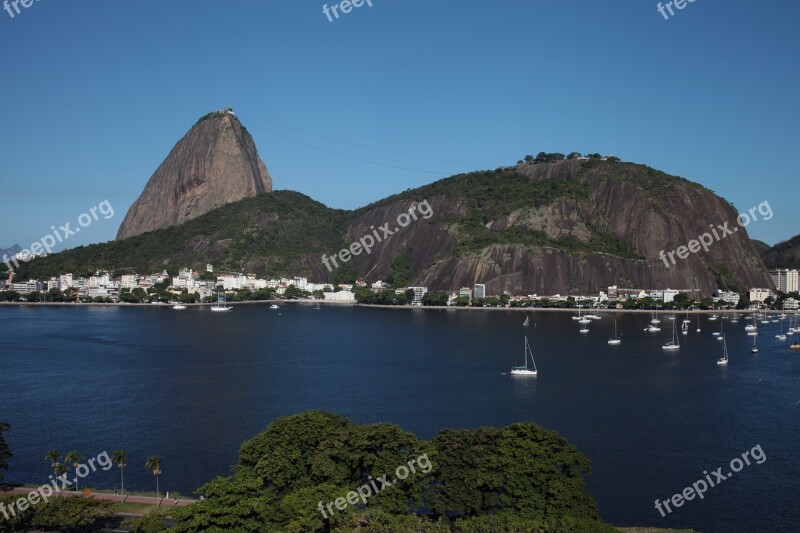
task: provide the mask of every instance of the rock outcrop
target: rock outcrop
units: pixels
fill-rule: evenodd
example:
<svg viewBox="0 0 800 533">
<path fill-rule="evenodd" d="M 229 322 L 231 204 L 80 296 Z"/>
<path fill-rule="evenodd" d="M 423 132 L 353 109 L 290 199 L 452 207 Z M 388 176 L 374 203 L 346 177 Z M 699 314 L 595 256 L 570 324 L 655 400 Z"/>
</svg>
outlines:
<svg viewBox="0 0 800 533">
<path fill-rule="evenodd" d="M 208 114 L 199 120 L 175 146 L 147 183 L 143 192 L 129 210 L 118 231 L 116 239 L 120 240 L 151 231 L 181 224 L 224 205 L 262 193 L 272 191 L 272 180 L 265 165 L 261 159 L 251 136 L 230 109 Z"/>
</svg>

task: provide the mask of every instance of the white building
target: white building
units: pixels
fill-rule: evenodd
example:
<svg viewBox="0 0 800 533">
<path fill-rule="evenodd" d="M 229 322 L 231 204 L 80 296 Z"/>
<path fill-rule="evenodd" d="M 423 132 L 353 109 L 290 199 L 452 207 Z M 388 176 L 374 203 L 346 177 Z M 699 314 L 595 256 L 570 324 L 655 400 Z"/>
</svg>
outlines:
<svg viewBox="0 0 800 533">
<path fill-rule="evenodd" d="M 798 291 L 800 283 L 800 273 L 795 269 L 790 270 L 788 269 L 777 269 L 769 272 L 770 275 L 777 290 L 786 293 L 794 292 Z"/>
<path fill-rule="evenodd" d="M 793 298 L 786 298 L 783 303 L 783 309 L 789 311 L 797 311 L 800 307 L 800 302 Z"/>
<path fill-rule="evenodd" d="M 355 302 L 355 293 L 348 291 L 342 291 L 338 292 L 325 292 L 324 297 L 325 301 L 347 303 Z"/>
<path fill-rule="evenodd" d="M 136 275 L 121 275 L 120 287 L 123 289 L 132 289 L 137 287 Z"/>
<path fill-rule="evenodd" d="M 73 276 L 70 272 L 70 274 L 64 274 L 59 276 L 59 288 L 61 291 L 65 291 L 73 286 Z"/>
<path fill-rule="evenodd" d="M 724 291 L 716 291 L 718 292 L 714 295 L 714 299 L 730 304 L 734 306 L 737 306 L 740 300 L 740 295 L 737 293 L 732 291 L 728 292 Z"/>
<path fill-rule="evenodd" d="M 465 287 L 464 287 L 459 290 L 459 297 L 463 297 L 470 298 L 470 300 L 472 296 L 472 292 L 469 288 Z"/>
<path fill-rule="evenodd" d="M 767 298 L 775 296 L 770 289 L 754 288 L 750 288 L 749 296 L 751 303 L 763 303 Z"/>
<path fill-rule="evenodd" d="M 217 284 L 223 286 L 224 290 L 228 291 L 231 290 L 240 290 L 243 286 L 244 278 L 240 275 L 234 275 L 228 274 L 224 275 L 218 276 L 217 280 Z"/>
<path fill-rule="evenodd" d="M 414 296 L 412 302 L 413 305 L 422 305 L 422 301 L 424 296 L 428 291 L 428 287 L 409 287 L 408 289 L 414 291 Z"/>
<path fill-rule="evenodd" d="M 42 292 L 44 287 L 42 283 L 36 280 L 30 280 L 26 282 L 16 283 L 12 284 L 12 290 L 20 294 L 29 294 L 35 292 Z"/>
<path fill-rule="evenodd" d="M 486 297 L 486 289 L 485 284 L 475 284 L 474 289 L 474 295 L 475 299 L 485 299 Z"/>
<path fill-rule="evenodd" d="M 675 297 L 679 294 L 679 290 L 674 290 L 667 288 L 667 289 L 663 291 L 663 301 L 665 304 L 668 303 L 673 302 Z"/>
</svg>

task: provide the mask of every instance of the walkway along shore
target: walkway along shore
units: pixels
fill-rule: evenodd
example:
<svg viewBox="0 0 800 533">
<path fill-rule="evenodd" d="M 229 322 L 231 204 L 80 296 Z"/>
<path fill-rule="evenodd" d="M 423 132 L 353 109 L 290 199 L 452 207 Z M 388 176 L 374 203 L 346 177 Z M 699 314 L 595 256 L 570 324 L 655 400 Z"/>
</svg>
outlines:
<svg viewBox="0 0 800 533">
<path fill-rule="evenodd" d="M 128 495 L 122 496 L 109 493 L 92 492 L 85 496 L 82 492 L 74 492 L 66 491 L 51 495 L 49 498 L 62 497 L 85 497 L 109 501 L 117 503 L 130 503 L 155 505 L 159 507 L 185 507 L 198 501 L 194 499 L 178 499 L 177 504 L 175 499 L 160 498 L 132 495 Z M 13 494 L 26 495 L 35 490 L 31 488 L 15 488 L 7 491 L 0 491 L 0 496 Z"/>
</svg>

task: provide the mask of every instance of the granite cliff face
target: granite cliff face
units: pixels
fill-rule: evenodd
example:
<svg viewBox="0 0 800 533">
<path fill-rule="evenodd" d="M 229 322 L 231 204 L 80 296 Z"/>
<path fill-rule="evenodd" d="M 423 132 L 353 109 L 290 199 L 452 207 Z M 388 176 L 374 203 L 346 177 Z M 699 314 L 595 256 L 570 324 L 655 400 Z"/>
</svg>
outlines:
<svg viewBox="0 0 800 533">
<path fill-rule="evenodd" d="M 609 287 L 694 289 L 706 296 L 718 288 L 743 289 L 754 286 L 772 286 L 771 279 L 743 227 L 710 245 L 709 249 L 667 265 L 659 255 L 675 250 L 720 224 L 734 229 L 738 212 L 723 199 L 697 184 L 639 165 L 599 161 L 566 160 L 552 163 L 522 164 L 513 169 L 453 177 L 382 202 L 358 216 L 347 229 L 348 242 L 366 233 L 365 229 L 391 221 L 408 208 L 412 200 L 428 199 L 436 215 L 427 221 L 419 220 L 381 245 L 373 254 L 354 257 L 356 272 L 369 273 L 368 280 L 385 279 L 397 254 L 405 251 L 416 275 L 414 284 L 451 291 L 484 282 L 489 293 L 583 294 L 604 291 Z M 520 176 L 529 182 L 520 186 Z M 463 183 L 471 183 L 469 192 Z"/>
<path fill-rule="evenodd" d="M 117 239 L 121 240 L 140 234 L 181 224 L 226 204 L 272 190 L 272 181 L 267 169 L 260 157 L 251 136 L 230 109 L 206 115 L 178 142 L 147 183 L 143 192 L 129 210 L 118 231 Z"/>
</svg>

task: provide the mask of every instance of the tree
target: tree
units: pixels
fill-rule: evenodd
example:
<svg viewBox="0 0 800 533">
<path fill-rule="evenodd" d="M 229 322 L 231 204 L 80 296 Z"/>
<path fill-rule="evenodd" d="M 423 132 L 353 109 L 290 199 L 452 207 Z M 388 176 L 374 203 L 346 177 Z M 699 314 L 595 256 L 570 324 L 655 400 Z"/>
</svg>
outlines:
<svg viewBox="0 0 800 533">
<path fill-rule="evenodd" d="M 77 491 L 79 488 L 79 477 L 77 473 L 77 469 L 82 461 L 86 458 L 76 450 L 72 450 L 66 454 L 64 458 L 65 463 L 72 465 L 75 470 L 76 474 L 75 479 L 75 490 Z"/>
<path fill-rule="evenodd" d="M 153 455 L 147 459 L 145 466 L 146 470 L 151 471 L 156 478 L 157 486 L 157 497 L 160 497 L 159 482 L 159 477 L 161 474 L 161 458 L 157 456 Z"/>
<path fill-rule="evenodd" d="M 566 157 L 571 160 L 574 159 L 576 159 L 582 157 L 581 153 L 579 152 L 572 152 Z"/>
<path fill-rule="evenodd" d="M 535 159 L 532 155 L 527 155 L 524 157 L 524 161 L 527 163 L 532 163 L 536 160 Z"/>
<path fill-rule="evenodd" d="M 430 291 L 425 294 L 422 301 L 424 306 L 446 306 L 449 298 L 447 293 L 442 291 Z"/>
<path fill-rule="evenodd" d="M 58 478 L 60 474 L 63 474 L 63 465 L 61 465 L 61 455 L 59 451 L 54 449 L 52 449 L 47 452 L 45 456 L 45 460 L 49 461 L 55 477 Z"/>
<path fill-rule="evenodd" d="M 394 288 L 407 287 L 412 281 L 414 276 L 414 272 L 407 254 L 405 251 L 401 251 L 390 265 L 390 271 L 385 280 Z"/>
<path fill-rule="evenodd" d="M 125 450 L 118 450 L 112 453 L 112 461 L 117 464 L 118 468 L 120 469 L 121 479 L 121 495 L 125 496 L 124 495 L 124 469 L 126 466 L 127 456 Z"/>
<path fill-rule="evenodd" d="M 34 530 L 65 531 L 99 531 L 102 525 L 113 513 L 113 503 L 106 501 L 80 497 L 63 497 L 52 499 L 48 504 L 37 507 L 31 521 Z"/>
<path fill-rule="evenodd" d="M 4 438 L 3 433 L 8 432 L 10 428 L 9 424 L 5 422 L 0 422 L 0 469 L 8 470 L 8 460 L 13 456 Z M 3 477 L 0 473 L 0 484 L 3 480 Z"/>
</svg>

